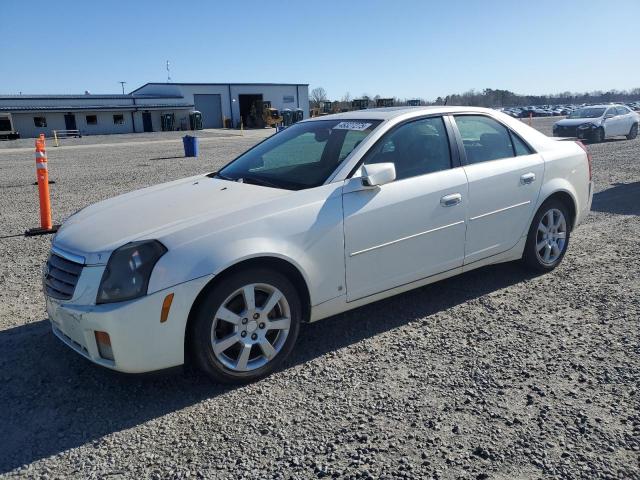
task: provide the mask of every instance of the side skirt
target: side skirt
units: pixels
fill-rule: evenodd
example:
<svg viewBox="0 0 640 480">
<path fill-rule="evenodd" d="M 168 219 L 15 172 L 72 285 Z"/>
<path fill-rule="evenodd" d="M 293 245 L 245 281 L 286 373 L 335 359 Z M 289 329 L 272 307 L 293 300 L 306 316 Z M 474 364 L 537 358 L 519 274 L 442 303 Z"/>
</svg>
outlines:
<svg viewBox="0 0 640 480">
<path fill-rule="evenodd" d="M 310 318 L 309 322 L 314 322 L 326 318 L 396 295 L 411 290 L 469 271 L 488 265 L 507 262 L 517 260 L 522 257 L 523 252 L 526 241 L 525 235 L 513 248 L 503 253 L 482 259 L 470 264 L 466 265 L 403 285 L 372 295 L 349 302 L 346 301 L 346 295 L 341 296 L 327 301 L 312 307 Z"/>
</svg>

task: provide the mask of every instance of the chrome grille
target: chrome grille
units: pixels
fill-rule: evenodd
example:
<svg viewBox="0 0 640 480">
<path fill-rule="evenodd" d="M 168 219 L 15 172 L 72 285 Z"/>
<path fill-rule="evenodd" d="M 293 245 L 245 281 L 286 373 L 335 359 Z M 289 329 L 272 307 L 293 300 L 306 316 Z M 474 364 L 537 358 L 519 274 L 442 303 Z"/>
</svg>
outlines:
<svg viewBox="0 0 640 480">
<path fill-rule="evenodd" d="M 67 300 L 72 298 L 79 277 L 83 267 L 82 265 L 68 260 L 52 253 L 48 259 L 44 277 L 44 285 L 46 294 L 56 299 Z"/>
</svg>

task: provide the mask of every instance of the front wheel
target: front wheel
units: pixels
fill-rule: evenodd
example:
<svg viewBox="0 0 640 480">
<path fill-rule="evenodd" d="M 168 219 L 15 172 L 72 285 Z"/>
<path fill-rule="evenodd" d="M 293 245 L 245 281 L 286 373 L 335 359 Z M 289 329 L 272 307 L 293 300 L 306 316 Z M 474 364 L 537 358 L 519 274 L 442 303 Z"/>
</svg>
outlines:
<svg viewBox="0 0 640 480">
<path fill-rule="evenodd" d="M 568 247 L 570 235 L 569 220 L 569 213 L 565 204 L 558 199 L 551 199 L 544 203 L 535 215 L 529 230 L 524 252 L 523 259 L 526 266 L 535 271 L 546 272 L 553 270 L 562 260 Z"/>
<path fill-rule="evenodd" d="M 298 336 L 302 313 L 301 303 L 296 289 L 286 277 L 277 272 L 259 268 L 254 268 L 234 273 L 214 285 L 198 306 L 195 319 L 190 332 L 190 345 L 197 365 L 214 380 L 223 383 L 244 383 L 254 381 L 273 372 L 290 353 Z"/>
<path fill-rule="evenodd" d="M 634 124 L 633 124 L 629 133 L 626 137 L 629 140 L 635 139 L 637 137 L 638 133 L 638 124 L 636 123 Z"/>
<path fill-rule="evenodd" d="M 593 143 L 602 143 L 605 139 L 605 132 L 603 128 L 599 126 L 593 135 Z"/>
</svg>

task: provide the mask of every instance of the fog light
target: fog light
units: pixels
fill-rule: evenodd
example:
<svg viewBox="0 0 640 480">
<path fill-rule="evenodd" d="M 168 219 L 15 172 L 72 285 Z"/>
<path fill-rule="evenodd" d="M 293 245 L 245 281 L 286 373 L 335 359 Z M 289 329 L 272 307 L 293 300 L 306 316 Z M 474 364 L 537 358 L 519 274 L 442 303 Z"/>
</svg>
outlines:
<svg viewBox="0 0 640 480">
<path fill-rule="evenodd" d="M 99 353 L 102 358 L 113 361 L 114 360 L 109 333 L 98 331 L 95 332 L 95 337 L 97 344 Z"/>
</svg>

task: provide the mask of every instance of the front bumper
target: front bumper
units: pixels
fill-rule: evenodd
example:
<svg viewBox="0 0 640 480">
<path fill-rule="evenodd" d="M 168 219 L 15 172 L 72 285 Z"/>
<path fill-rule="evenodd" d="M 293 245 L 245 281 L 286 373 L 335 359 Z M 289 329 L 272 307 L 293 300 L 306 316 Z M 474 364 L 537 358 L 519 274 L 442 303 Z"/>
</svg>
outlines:
<svg viewBox="0 0 640 480">
<path fill-rule="evenodd" d="M 94 299 L 98 284 L 94 280 L 101 277 L 103 267 L 85 267 L 79 279 L 74 296 L 68 301 L 54 299 L 45 295 L 47 312 L 55 335 L 73 350 L 95 363 L 114 370 L 130 373 L 148 372 L 177 366 L 184 363 L 184 344 L 186 325 L 190 310 L 198 294 L 213 276 L 201 277 L 131 301 L 99 305 L 87 304 L 86 299 Z M 96 331 L 109 333 L 114 360 L 108 360 L 100 356 L 95 336 Z M 160 316 L 164 298 L 171 293 L 175 294 L 167 321 L 161 324 Z"/>
<path fill-rule="evenodd" d="M 553 136 L 558 137 L 569 137 L 576 138 L 582 140 L 591 141 L 595 139 L 599 127 L 595 124 L 593 127 L 585 128 L 579 128 L 576 126 L 558 126 L 553 129 Z"/>
</svg>

